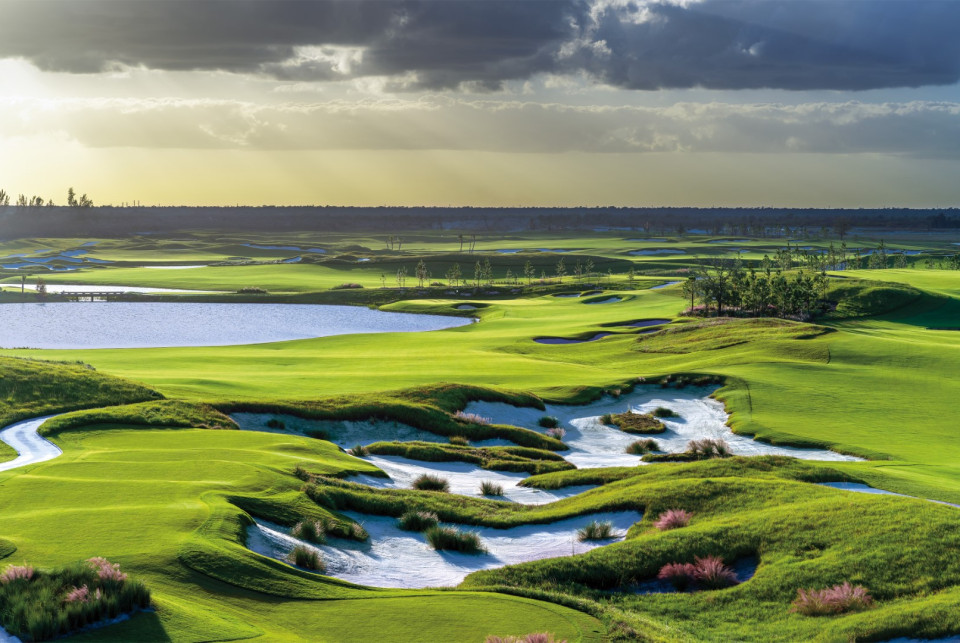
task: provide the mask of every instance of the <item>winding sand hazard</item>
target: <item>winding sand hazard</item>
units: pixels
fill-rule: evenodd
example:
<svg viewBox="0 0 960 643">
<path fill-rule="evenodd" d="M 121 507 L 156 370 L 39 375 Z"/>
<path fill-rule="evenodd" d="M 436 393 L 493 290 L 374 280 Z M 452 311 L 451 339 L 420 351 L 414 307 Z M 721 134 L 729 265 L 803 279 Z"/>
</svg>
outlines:
<svg viewBox="0 0 960 643">
<path fill-rule="evenodd" d="M 46 420 L 56 416 L 51 415 L 18 422 L 0 431 L 0 440 L 17 451 L 18 457 L 13 460 L 5 462 L 0 462 L 0 472 L 6 471 L 54 459 L 62 454 L 62 450 L 58 447 L 38 434 L 39 428 Z M 4 642 L 4 638 L 0 638 L 0 643 Z"/>
</svg>

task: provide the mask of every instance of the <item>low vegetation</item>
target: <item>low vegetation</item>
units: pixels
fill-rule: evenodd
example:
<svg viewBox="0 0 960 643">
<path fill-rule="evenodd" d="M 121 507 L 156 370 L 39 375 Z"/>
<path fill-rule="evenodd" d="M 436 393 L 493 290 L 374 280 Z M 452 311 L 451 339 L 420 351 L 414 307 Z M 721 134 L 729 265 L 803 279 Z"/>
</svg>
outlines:
<svg viewBox="0 0 960 643">
<path fill-rule="evenodd" d="M 483 496 L 503 496 L 504 493 L 502 485 L 489 481 L 483 480 L 480 485 L 480 491 Z"/>
<path fill-rule="evenodd" d="M 486 550 L 476 532 L 465 532 L 453 527 L 434 526 L 426 529 L 424 533 L 429 544 L 436 550 L 445 550 L 473 554 L 486 553 Z"/>
<path fill-rule="evenodd" d="M 847 612 L 867 609 L 873 606 L 873 600 L 868 591 L 865 587 L 851 585 L 848 581 L 843 584 L 820 590 L 810 589 L 798 589 L 798 595 L 791 607 L 792 611 L 808 616 L 819 616 L 839 614 Z"/>
<path fill-rule="evenodd" d="M 448 462 L 459 461 L 474 464 L 484 469 L 539 474 L 576 468 L 561 456 L 551 451 L 522 447 L 479 447 L 416 441 L 409 442 L 379 442 L 368 445 L 365 449 L 372 454 L 401 456 L 410 459 L 431 462 Z"/>
<path fill-rule="evenodd" d="M 486 638 L 484 643 L 567 643 L 567 639 L 557 639 L 553 634 L 546 632 L 532 633 L 520 636 L 508 636 L 504 637 L 491 635 Z"/>
<path fill-rule="evenodd" d="M 298 567 L 321 573 L 325 571 L 325 564 L 319 554 L 315 549 L 302 545 L 296 545 L 288 557 L 289 561 Z"/>
<path fill-rule="evenodd" d="M 626 447 L 625 452 L 634 455 L 643 455 L 651 452 L 660 450 L 659 444 L 654 439 L 648 438 L 643 438 L 645 439 L 636 440 Z"/>
<path fill-rule="evenodd" d="M 668 408 L 660 406 L 656 408 L 652 413 L 653 416 L 657 418 L 672 418 L 679 417 L 676 412 Z"/>
<path fill-rule="evenodd" d="M 607 540 L 614 537 L 614 533 L 612 523 L 608 521 L 593 521 L 578 530 L 577 534 L 578 538 L 581 542 L 588 541 Z"/>
<path fill-rule="evenodd" d="M 295 525 L 291 530 L 291 535 L 296 538 L 315 544 L 322 544 L 325 542 L 327 529 L 323 523 L 317 520 L 302 520 Z"/>
<path fill-rule="evenodd" d="M 433 474 L 422 474 L 416 478 L 412 484 L 412 488 L 421 491 L 428 491 L 449 492 L 449 482 L 445 479 Z"/>
<path fill-rule="evenodd" d="M 679 453 L 657 454 L 646 454 L 642 459 L 647 462 L 666 462 L 693 461 L 732 457 L 733 453 L 728 445 L 724 440 L 717 438 L 703 438 L 703 439 L 689 441 L 686 451 Z"/>
<path fill-rule="evenodd" d="M 692 513 L 681 509 L 671 509 L 662 512 L 654 523 L 654 526 L 661 531 L 664 531 L 686 527 L 689 523 L 692 517 Z"/>
<path fill-rule="evenodd" d="M 627 412 L 616 414 L 606 414 L 601 417 L 601 423 L 617 426 L 622 431 L 627 433 L 642 434 L 657 434 L 665 431 L 666 427 L 661 421 L 650 414 L 643 414 L 627 411 Z"/>
<path fill-rule="evenodd" d="M 557 417 L 551 416 L 542 416 L 538 421 L 538 425 L 542 428 L 555 428 L 559 426 L 559 421 Z"/>
<path fill-rule="evenodd" d="M 0 576 L 0 625 L 10 633 L 24 640 L 43 641 L 67 635 L 89 626 L 150 606 L 150 592 L 141 582 L 130 579 L 118 566 L 102 558 L 92 558 L 87 561 L 52 570 L 36 569 L 28 565 L 8 566 Z"/>
<path fill-rule="evenodd" d="M 422 532 L 439 524 L 439 520 L 436 514 L 428 511 L 407 511 L 400 516 L 398 523 L 399 528 L 408 531 Z"/>
</svg>

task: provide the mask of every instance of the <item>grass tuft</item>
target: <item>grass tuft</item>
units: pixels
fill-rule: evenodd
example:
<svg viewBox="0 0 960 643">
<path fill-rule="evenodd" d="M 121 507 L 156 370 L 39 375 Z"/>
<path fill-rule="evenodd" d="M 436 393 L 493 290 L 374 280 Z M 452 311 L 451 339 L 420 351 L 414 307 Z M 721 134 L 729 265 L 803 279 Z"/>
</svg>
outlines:
<svg viewBox="0 0 960 643">
<path fill-rule="evenodd" d="M 562 440 L 566 434 L 566 430 L 560 426 L 555 428 L 551 428 L 546 431 L 546 435 L 550 437 L 558 440 Z"/>
<path fill-rule="evenodd" d="M 634 455 L 643 455 L 650 452 L 660 450 L 659 444 L 654 440 L 650 438 L 645 438 L 633 442 L 625 448 L 625 452 Z"/>
<path fill-rule="evenodd" d="M 398 524 L 399 528 L 408 531 L 413 531 L 422 532 L 432 527 L 436 527 L 439 523 L 438 517 L 435 513 L 427 511 L 411 511 L 406 512 L 399 517 Z"/>
<path fill-rule="evenodd" d="M 664 407 L 657 407 L 652 413 L 653 416 L 659 418 L 669 418 L 680 417 L 677 413 L 671 409 Z"/>
<path fill-rule="evenodd" d="M 367 447 L 358 444 L 348 450 L 348 453 L 356 457 L 363 457 L 369 455 L 369 451 Z"/>
<path fill-rule="evenodd" d="M 559 426 L 559 421 L 557 417 L 551 416 L 542 416 L 538 421 L 538 425 L 543 428 L 555 428 Z"/>
<path fill-rule="evenodd" d="M 540 632 L 519 636 L 508 636 L 504 637 L 492 635 L 486 637 L 484 643 L 567 643 L 567 639 L 557 639 L 552 633 L 544 632 Z"/>
<path fill-rule="evenodd" d="M 320 521 L 310 520 L 304 520 L 297 523 L 291 530 L 291 535 L 296 538 L 315 544 L 323 544 L 326 540 L 326 531 L 324 526 Z"/>
<path fill-rule="evenodd" d="M 670 509 L 660 514 L 654 525 L 657 529 L 663 531 L 680 528 L 687 526 L 693 514 L 681 509 Z"/>
<path fill-rule="evenodd" d="M 867 609 L 873 606 L 873 600 L 866 588 L 862 586 L 854 586 L 847 582 L 843 584 L 820 590 L 808 589 L 798 589 L 798 594 L 791 607 L 791 611 L 809 616 L 816 616 L 837 614 Z"/>
<path fill-rule="evenodd" d="M 485 480 L 481 482 L 480 487 L 481 494 L 485 496 L 503 496 L 504 494 L 502 486 L 493 482 Z"/>
<path fill-rule="evenodd" d="M 464 532 L 452 527 L 437 526 L 426 529 L 425 535 L 431 546 L 436 550 L 446 550 L 478 554 L 487 552 L 486 548 L 482 545 L 479 536 L 476 532 Z"/>
<path fill-rule="evenodd" d="M 607 521 L 592 521 L 577 531 L 578 538 L 581 542 L 586 541 L 607 540 L 614 537 L 613 527 L 611 522 Z"/>
<path fill-rule="evenodd" d="M 463 422 L 482 425 L 491 425 L 491 419 L 474 413 L 466 413 L 462 411 L 457 411 L 454 415 L 455 418 Z"/>
<path fill-rule="evenodd" d="M 296 566 L 314 571 L 321 572 L 325 572 L 325 565 L 316 550 L 302 545 L 297 545 L 293 550 L 289 556 L 289 560 Z"/>
<path fill-rule="evenodd" d="M 436 475 L 432 474 L 422 474 L 413 481 L 412 488 L 423 491 L 430 491 L 449 492 L 449 484 L 447 480 Z"/>
</svg>

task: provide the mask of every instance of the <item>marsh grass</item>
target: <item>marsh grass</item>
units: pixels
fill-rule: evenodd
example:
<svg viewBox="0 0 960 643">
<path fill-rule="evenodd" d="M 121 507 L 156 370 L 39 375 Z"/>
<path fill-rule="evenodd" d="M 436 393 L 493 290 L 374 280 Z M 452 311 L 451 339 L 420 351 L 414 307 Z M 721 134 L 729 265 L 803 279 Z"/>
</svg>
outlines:
<svg viewBox="0 0 960 643">
<path fill-rule="evenodd" d="M 582 542 L 586 541 L 607 540 L 614 537 L 614 533 L 612 523 L 608 521 L 592 521 L 585 526 L 579 529 L 577 533 L 578 540 Z"/>
<path fill-rule="evenodd" d="M 478 554 L 487 552 L 476 532 L 464 532 L 452 527 L 438 526 L 429 527 L 424 533 L 429 543 L 436 550 L 443 550 L 456 551 L 464 553 Z"/>
<path fill-rule="evenodd" d="M 422 474 L 413 481 L 412 488 L 421 491 L 428 491 L 449 492 L 449 482 L 445 479 L 433 474 Z"/>
<path fill-rule="evenodd" d="M 291 530 L 291 535 L 296 538 L 315 544 L 323 544 L 326 540 L 326 528 L 320 521 L 312 520 L 304 520 L 297 523 Z"/>
</svg>

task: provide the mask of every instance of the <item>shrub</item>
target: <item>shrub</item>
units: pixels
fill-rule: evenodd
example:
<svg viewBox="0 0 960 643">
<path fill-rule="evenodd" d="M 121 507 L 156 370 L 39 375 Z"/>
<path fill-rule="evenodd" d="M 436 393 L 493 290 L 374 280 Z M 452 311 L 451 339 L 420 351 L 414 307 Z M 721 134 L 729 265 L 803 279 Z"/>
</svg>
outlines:
<svg viewBox="0 0 960 643">
<path fill-rule="evenodd" d="M 626 447 L 626 453 L 634 455 L 642 455 L 649 452 L 659 450 L 659 445 L 655 440 L 648 438 L 635 441 Z"/>
<path fill-rule="evenodd" d="M 688 524 L 692 516 L 692 513 L 679 509 L 670 509 L 660 514 L 654 525 L 659 530 L 664 531 L 684 527 Z"/>
<path fill-rule="evenodd" d="M 603 424 L 613 424 L 613 415 L 609 413 L 605 413 L 607 414 L 603 414 L 600 418 L 600 422 Z"/>
<path fill-rule="evenodd" d="M 237 290 L 237 294 L 256 294 L 258 295 L 263 294 L 267 294 L 268 290 L 258 287 L 244 287 Z"/>
<path fill-rule="evenodd" d="M 297 545 L 293 550 L 289 556 L 290 562 L 299 567 L 319 572 L 325 571 L 325 566 L 317 551 L 303 545 Z"/>
<path fill-rule="evenodd" d="M 666 418 L 679 417 L 677 413 L 669 408 L 663 407 L 657 407 L 652 413 L 652 415 L 658 418 Z"/>
<path fill-rule="evenodd" d="M 542 416 L 538 421 L 538 425 L 543 428 L 555 428 L 559 426 L 559 422 L 558 418 L 551 416 Z"/>
<path fill-rule="evenodd" d="M 369 535 L 368 533 L 362 525 L 358 523 L 351 523 L 349 530 L 348 537 L 358 541 L 364 541 L 368 539 Z"/>
<path fill-rule="evenodd" d="M 295 468 L 293 474 L 299 479 L 306 482 L 310 480 L 312 476 L 311 475 L 302 464 L 298 464 Z"/>
<path fill-rule="evenodd" d="M 706 459 L 731 457 L 733 454 L 729 446 L 724 440 L 720 439 L 705 438 L 690 441 L 687 446 L 687 452 L 697 459 Z"/>
<path fill-rule="evenodd" d="M 602 522 L 594 520 L 577 531 L 579 541 L 606 540 L 613 537 L 613 527 L 611 522 L 607 521 Z"/>
<path fill-rule="evenodd" d="M 449 443 L 453 445 L 460 446 L 469 446 L 470 443 L 468 438 L 458 435 L 454 435 L 449 437 Z"/>
<path fill-rule="evenodd" d="M 820 590 L 811 590 L 798 589 L 798 597 L 792 602 L 791 611 L 810 616 L 837 614 L 845 612 L 866 609 L 873 607 L 873 600 L 864 586 L 852 586 L 848 581 L 843 584 Z"/>
<path fill-rule="evenodd" d="M 308 429 L 304 432 L 306 436 L 314 439 L 323 440 L 329 440 L 330 436 L 328 432 L 322 429 Z"/>
<path fill-rule="evenodd" d="M 546 435 L 557 440 L 561 440 L 565 437 L 566 433 L 565 429 L 559 427 L 551 428 L 546 431 Z"/>
<path fill-rule="evenodd" d="M 369 455 L 369 449 L 363 445 L 357 444 L 352 448 L 348 450 L 348 453 L 356 457 L 361 457 Z"/>
<path fill-rule="evenodd" d="M 331 290 L 348 289 L 360 289 L 364 287 L 361 284 L 355 283 L 343 283 L 332 287 Z"/>
<path fill-rule="evenodd" d="M 284 422 L 276 418 L 272 418 L 266 422 L 266 426 L 269 428 L 282 430 L 286 428 L 286 426 Z"/>
<path fill-rule="evenodd" d="M 34 568 L 30 566 L 19 566 L 11 565 L 6 568 L 2 574 L 0 574 L 0 583 L 5 585 L 18 580 L 30 581 L 33 577 L 35 572 Z"/>
<path fill-rule="evenodd" d="M 660 568 L 657 578 L 668 582 L 678 591 L 682 592 L 691 586 L 696 579 L 696 567 L 691 563 L 669 563 Z"/>
<path fill-rule="evenodd" d="M 452 527 L 438 526 L 427 528 L 425 535 L 431 546 L 436 550 L 448 550 L 466 553 L 483 553 L 487 552 L 476 532 L 464 532 Z"/>
<path fill-rule="evenodd" d="M 454 416 L 458 420 L 475 424 L 486 425 L 491 424 L 491 419 L 474 413 L 466 413 L 462 411 L 457 411 Z"/>
<path fill-rule="evenodd" d="M 407 511 L 401 515 L 398 521 L 399 528 L 408 531 L 424 531 L 429 528 L 438 526 L 439 520 L 437 514 L 426 511 Z"/>
<path fill-rule="evenodd" d="M 412 488 L 423 491 L 432 491 L 449 492 L 449 484 L 447 480 L 433 474 L 422 474 L 413 481 Z"/>
<path fill-rule="evenodd" d="M 480 488 L 482 495 L 487 496 L 503 496 L 503 487 L 500 485 L 490 481 L 481 481 Z"/>
<path fill-rule="evenodd" d="M 323 524 L 318 521 L 308 520 L 304 520 L 297 523 L 291 530 L 291 535 L 296 538 L 315 544 L 323 544 L 326 540 L 326 531 Z"/>
<path fill-rule="evenodd" d="M 696 558 L 695 567 L 695 577 L 698 584 L 707 589 L 719 589 L 731 586 L 738 583 L 735 572 L 728 566 L 724 564 L 723 559 L 715 556 L 708 556 L 704 558 Z"/>
</svg>

